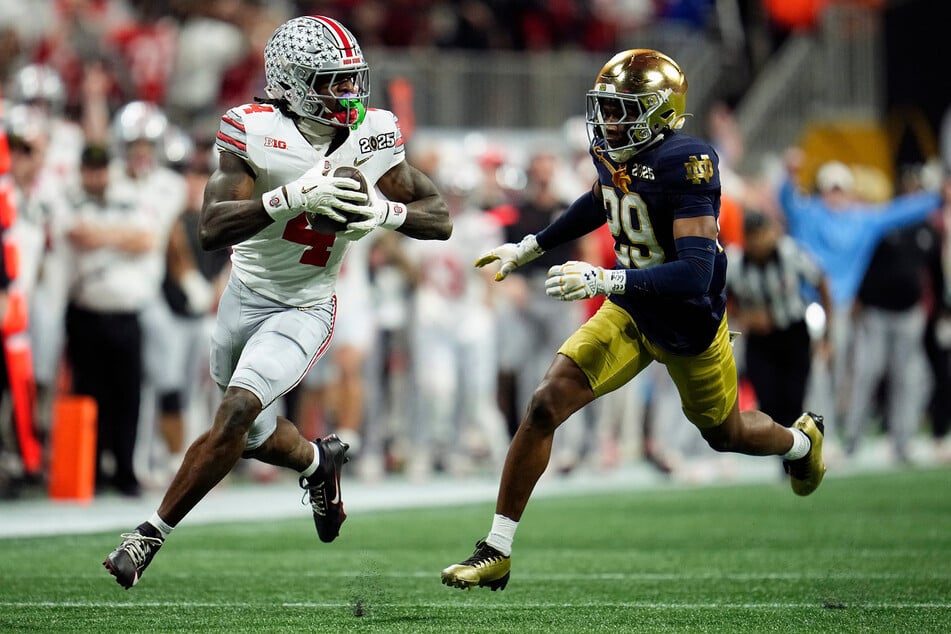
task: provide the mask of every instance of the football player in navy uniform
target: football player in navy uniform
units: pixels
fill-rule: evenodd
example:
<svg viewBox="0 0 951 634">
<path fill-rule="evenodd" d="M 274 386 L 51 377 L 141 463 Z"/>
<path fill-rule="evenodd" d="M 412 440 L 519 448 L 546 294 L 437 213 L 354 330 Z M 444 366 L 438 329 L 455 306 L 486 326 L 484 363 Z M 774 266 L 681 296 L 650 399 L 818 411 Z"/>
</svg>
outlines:
<svg viewBox="0 0 951 634">
<path fill-rule="evenodd" d="M 514 533 L 535 485 L 548 465 L 554 432 L 572 413 L 599 397 L 626 384 L 653 361 L 663 363 L 680 392 L 683 411 L 714 450 L 755 455 L 782 455 L 795 494 L 808 495 L 819 486 L 825 470 L 821 454 L 823 417 L 806 412 L 787 429 L 760 411 L 739 411 L 736 370 L 725 313 L 726 254 L 717 241 L 720 188 L 717 154 L 708 143 L 680 132 L 685 119 L 687 81 L 680 67 L 670 58 L 654 50 L 636 49 L 618 53 L 602 68 L 585 103 L 591 155 L 599 175 L 593 187 L 540 233 L 495 248 L 476 261 L 477 268 L 499 261 L 498 281 L 552 247 L 587 234 L 607 222 L 615 241 L 616 264 L 612 270 L 573 260 L 550 268 L 545 288 L 549 297 L 569 301 L 607 295 L 603 307 L 563 343 L 531 401 L 510 446 L 504 466 L 491 530 L 469 559 L 442 570 L 442 583 L 462 589 L 480 585 L 502 590 L 508 582 Z"/>
</svg>

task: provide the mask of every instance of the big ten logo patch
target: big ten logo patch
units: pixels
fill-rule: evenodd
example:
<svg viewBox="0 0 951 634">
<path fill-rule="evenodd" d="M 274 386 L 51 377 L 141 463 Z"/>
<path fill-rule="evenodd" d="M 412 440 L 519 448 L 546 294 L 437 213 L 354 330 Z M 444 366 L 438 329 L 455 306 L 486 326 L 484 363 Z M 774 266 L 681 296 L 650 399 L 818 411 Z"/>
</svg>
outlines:
<svg viewBox="0 0 951 634">
<path fill-rule="evenodd" d="M 284 140 L 277 139 L 270 137 L 264 137 L 264 147 L 271 147 L 279 149 L 287 149 L 287 144 Z"/>
</svg>

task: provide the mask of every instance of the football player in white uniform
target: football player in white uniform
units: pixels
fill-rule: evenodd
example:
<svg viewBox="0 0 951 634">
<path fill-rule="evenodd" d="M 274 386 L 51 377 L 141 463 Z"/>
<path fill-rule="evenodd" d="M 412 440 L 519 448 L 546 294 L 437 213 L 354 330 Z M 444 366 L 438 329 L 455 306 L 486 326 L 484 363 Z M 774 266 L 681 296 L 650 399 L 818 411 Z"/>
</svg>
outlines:
<svg viewBox="0 0 951 634">
<path fill-rule="evenodd" d="M 366 108 L 369 95 L 368 67 L 353 35 L 336 20 L 320 16 L 294 18 L 276 29 L 264 48 L 267 99 L 233 108 L 222 117 L 217 140 L 221 160 L 206 189 L 199 234 L 204 248 L 233 247 L 231 279 L 220 303 L 212 346 L 211 375 L 225 392 L 211 429 L 193 442 L 155 515 L 132 531 L 102 563 L 125 589 L 135 585 L 173 527 L 245 456 L 299 471 L 301 486 L 308 491 L 319 538 L 328 543 L 335 538 L 345 517 L 340 494 L 340 472 L 348 446 L 332 435 L 309 443 L 288 419 L 276 416 L 275 401 L 297 384 L 326 349 L 333 332 L 336 304 L 334 286 L 347 246 L 380 226 L 419 239 L 448 239 L 453 228 L 447 207 L 431 180 L 406 162 L 403 141 L 393 113 Z M 335 167 L 358 167 L 369 185 L 364 193 L 355 179 L 332 176 Z M 335 234 L 319 233 L 309 228 L 324 216 L 341 223 Z"/>
<path fill-rule="evenodd" d="M 179 389 L 186 379 L 175 361 L 182 353 L 178 353 L 187 343 L 187 338 L 162 297 L 162 282 L 165 275 L 168 247 L 171 233 L 187 204 L 187 184 L 183 176 L 167 165 L 164 158 L 169 136 L 169 121 L 163 110 L 151 102 L 133 101 L 121 107 L 112 118 L 110 139 L 117 158 L 110 167 L 110 198 L 124 202 L 141 216 L 148 218 L 147 232 L 151 235 L 151 246 L 144 255 L 134 283 L 150 297 L 143 301 L 138 317 L 142 334 L 142 368 L 141 381 L 145 403 L 150 403 L 166 393 Z M 151 473 L 153 469 L 152 458 L 161 440 L 153 430 L 157 427 L 164 445 L 168 446 L 167 424 L 155 425 L 155 412 L 159 407 L 141 408 L 137 398 L 135 404 L 138 438 L 134 441 L 136 473 Z M 116 486 L 133 492 L 139 488 L 138 479 L 123 485 L 117 473 Z"/>
</svg>

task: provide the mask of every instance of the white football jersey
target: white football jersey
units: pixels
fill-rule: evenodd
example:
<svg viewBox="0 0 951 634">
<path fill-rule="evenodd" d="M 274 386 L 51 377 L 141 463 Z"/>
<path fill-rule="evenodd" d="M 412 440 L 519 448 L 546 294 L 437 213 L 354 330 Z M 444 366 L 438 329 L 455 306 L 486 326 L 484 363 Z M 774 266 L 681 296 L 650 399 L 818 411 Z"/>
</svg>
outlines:
<svg viewBox="0 0 951 634">
<path fill-rule="evenodd" d="M 256 174 L 255 194 L 260 195 L 296 179 L 321 161 L 328 172 L 345 165 L 358 168 L 364 175 L 370 187 L 374 187 L 382 175 L 405 159 L 403 140 L 394 114 L 386 110 L 369 109 L 364 120 L 357 130 L 351 130 L 347 140 L 330 155 L 325 155 L 329 145 L 313 146 L 301 133 L 291 119 L 285 116 L 274 106 L 257 103 L 232 108 L 222 118 L 216 142 L 218 150 L 231 152 L 242 158 Z M 262 295 L 282 303 L 299 307 L 311 306 L 332 297 L 343 259 L 350 242 L 345 238 L 317 233 L 308 227 L 304 213 L 288 221 L 272 223 L 253 236 L 233 247 L 233 273 L 246 285 Z"/>
<path fill-rule="evenodd" d="M 74 214 L 77 221 L 89 222 L 105 230 L 110 227 L 133 228 L 150 233 L 154 238 L 154 246 L 147 252 L 131 253 L 112 247 L 75 251 L 72 266 L 72 301 L 90 310 L 135 312 L 159 298 L 166 267 L 167 246 L 172 227 L 186 205 L 186 185 L 182 176 L 165 167 L 157 167 L 139 178 L 130 177 L 122 160 L 110 164 L 110 180 L 105 205 L 92 200 L 80 192 L 74 193 Z"/>
</svg>

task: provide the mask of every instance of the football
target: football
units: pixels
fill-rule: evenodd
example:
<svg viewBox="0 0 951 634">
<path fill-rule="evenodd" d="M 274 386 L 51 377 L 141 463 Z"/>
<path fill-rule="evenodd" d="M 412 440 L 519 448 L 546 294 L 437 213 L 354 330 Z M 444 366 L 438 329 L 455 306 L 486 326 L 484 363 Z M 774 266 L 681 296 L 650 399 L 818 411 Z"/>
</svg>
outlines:
<svg viewBox="0 0 951 634">
<path fill-rule="evenodd" d="M 346 228 L 347 223 L 355 219 L 363 219 L 363 216 L 357 216 L 343 212 L 339 213 L 349 219 L 344 223 L 338 222 L 326 216 L 308 211 L 307 217 L 310 228 L 319 233 L 331 235 Z M 366 194 L 368 193 L 368 184 L 366 179 L 362 172 L 355 167 L 347 166 L 341 166 L 336 168 L 333 174 L 334 177 L 350 178 L 358 183 L 359 187 L 356 191 Z M 369 204 L 369 200 L 364 204 Z"/>
</svg>

